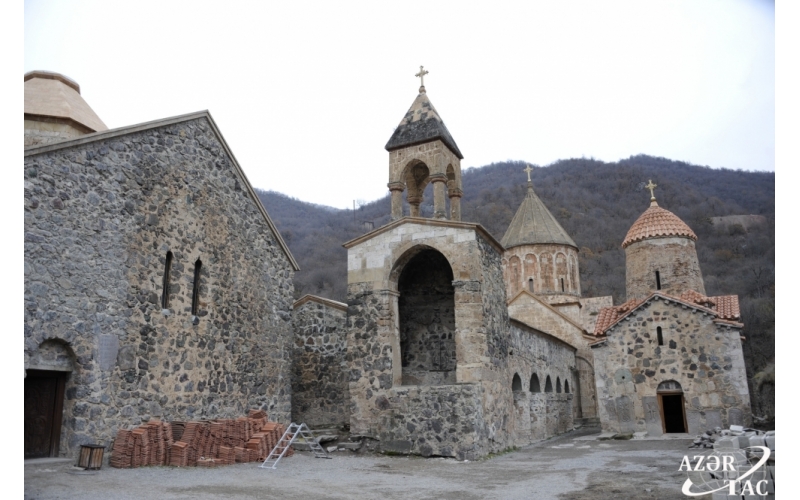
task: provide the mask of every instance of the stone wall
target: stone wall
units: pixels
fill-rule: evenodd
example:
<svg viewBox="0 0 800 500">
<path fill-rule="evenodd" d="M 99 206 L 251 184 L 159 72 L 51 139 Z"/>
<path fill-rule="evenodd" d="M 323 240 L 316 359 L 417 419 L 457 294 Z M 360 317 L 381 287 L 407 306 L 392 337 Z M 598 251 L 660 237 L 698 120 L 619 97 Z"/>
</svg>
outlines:
<svg viewBox="0 0 800 500">
<path fill-rule="evenodd" d="M 526 293 L 521 293 L 508 306 L 510 317 L 534 329 L 547 334 L 572 347 L 575 352 L 575 362 L 569 366 L 576 368 L 573 390 L 575 392 L 573 414 L 575 418 L 591 418 L 596 417 L 596 403 L 593 352 L 588 348 L 588 342 L 584 337 L 584 332 L 579 323 L 563 314 L 537 296 Z M 540 381 L 544 384 L 544 377 Z"/>
<path fill-rule="evenodd" d="M 662 382 L 677 381 L 682 389 L 685 402 L 684 410 L 689 434 L 698 434 L 709 428 L 739 424 L 750 425 L 750 403 L 739 329 L 715 322 L 712 315 L 676 302 L 653 298 L 635 310 L 631 315 L 608 331 L 607 341 L 594 347 L 599 414 L 603 430 L 611 432 L 647 431 L 650 435 L 661 435 L 662 427 L 658 404 L 658 387 Z M 658 346 L 657 327 L 661 328 L 664 345 Z"/>
<path fill-rule="evenodd" d="M 509 298 L 514 298 L 522 289 L 538 295 L 553 297 L 548 302 L 555 301 L 576 300 L 581 294 L 580 280 L 578 269 L 578 251 L 573 247 L 566 245 L 546 244 L 548 245 L 521 245 L 505 250 L 502 261 L 503 270 L 507 288 L 507 294 Z"/>
<path fill-rule="evenodd" d="M 522 380 L 522 394 L 514 393 L 514 400 L 517 408 L 525 411 L 516 411 L 522 418 L 511 425 L 515 430 L 514 446 L 522 446 L 574 429 L 573 394 L 577 384 L 574 374 L 576 366 L 575 348 L 553 337 L 512 319 L 509 330 L 510 342 L 508 386 L 516 373 Z M 549 375 L 555 392 L 545 393 L 545 381 Z M 535 392 L 531 382 L 535 373 L 539 383 L 539 392 Z M 556 393 L 556 379 L 561 381 L 562 393 Z M 564 381 L 569 381 L 569 392 L 564 392 Z"/>
<path fill-rule="evenodd" d="M 73 122 L 69 122 L 55 119 L 45 121 L 41 120 L 24 119 L 24 146 L 25 148 L 53 143 L 78 137 L 93 132 L 87 128 Z"/>
<path fill-rule="evenodd" d="M 515 372 L 525 378 L 525 391 L 534 370 L 574 387 L 575 349 L 556 338 L 523 326 L 511 328 L 501 264 L 502 248 L 478 226 L 463 223 L 406 218 L 345 244 L 348 251 L 348 361 L 350 370 L 351 432 L 380 439 L 380 448 L 387 452 L 464 457 L 476 457 L 531 443 L 530 405 L 522 394 L 511 388 Z M 455 307 L 455 384 L 440 380 L 427 379 L 414 385 L 402 385 L 410 381 L 401 370 L 401 333 L 409 321 L 426 331 L 439 331 L 436 316 L 444 310 L 437 298 L 443 285 L 439 279 L 432 294 L 427 277 L 404 283 L 406 270 L 418 257 L 430 253 L 439 257 L 438 266 L 452 272 L 452 290 Z M 543 434 L 552 435 L 572 428 L 571 394 L 553 394 L 554 400 L 567 401 L 566 406 L 553 403 L 544 411 L 552 421 L 543 423 Z M 410 319 L 399 312 L 399 304 L 419 299 L 415 294 L 427 296 L 431 307 L 418 308 Z M 434 269 L 424 273 L 428 278 L 438 274 Z"/>
<path fill-rule="evenodd" d="M 379 427 L 380 450 L 389 453 L 452 457 L 462 460 L 473 460 L 487 454 L 487 422 L 483 413 L 481 384 L 460 384 L 433 386 L 408 386 L 396 387 L 377 397 L 376 404 L 382 410 Z"/>
<path fill-rule="evenodd" d="M 349 412 L 350 408 L 349 385 L 346 357 L 346 305 L 327 300 L 323 302 L 314 298 L 296 305 L 292 313 L 295 339 L 292 368 L 292 420 L 297 423 L 304 422 L 312 428 L 337 427 L 349 427 Z"/>
<path fill-rule="evenodd" d="M 46 362 L 47 354 L 39 348 L 48 341 L 60 343 L 72 358 L 74 368 L 67 381 L 60 454 L 71 457 L 80 443 L 110 443 L 117 430 L 157 417 L 168 420 L 236 418 L 251 408 L 264 408 L 273 420 L 289 422 L 291 407 L 290 375 L 292 279 L 294 267 L 207 116 L 138 128 L 128 133 L 114 131 L 87 142 L 67 143 L 67 147 L 27 151 L 24 166 L 25 273 L 25 367 L 30 370 Z M 168 309 L 160 307 L 167 252 L 173 252 Z M 194 264 L 202 259 L 197 314 L 192 314 Z"/>
<path fill-rule="evenodd" d="M 676 237 L 649 239 L 633 243 L 625 249 L 626 263 L 626 292 L 628 301 L 633 298 L 642 299 L 646 297 L 653 291 L 659 290 L 656 278 L 656 271 L 659 272 L 661 292 L 675 297 L 688 290 L 694 290 L 705 296 L 705 290 L 694 241 L 688 238 Z"/>
</svg>

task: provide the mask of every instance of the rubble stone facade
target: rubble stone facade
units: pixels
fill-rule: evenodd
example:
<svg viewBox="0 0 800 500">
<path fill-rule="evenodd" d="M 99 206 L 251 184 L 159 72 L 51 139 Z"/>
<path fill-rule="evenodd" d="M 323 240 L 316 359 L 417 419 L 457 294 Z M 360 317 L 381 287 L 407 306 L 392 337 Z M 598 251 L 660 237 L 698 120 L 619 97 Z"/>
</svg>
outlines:
<svg viewBox="0 0 800 500">
<path fill-rule="evenodd" d="M 515 373 L 529 379 L 535 368 L 544 374 L 546 363 L 552 380 L 566 381 L 575 365 L 574 349 L 549 336 L 532 331 L 511 331 L 500 259 L 502 248 L 479 225 L 406 217 L 344 245 L 348 248 L 348 362 L 350 367 L 351 433 L 378 438 L 382 451 L 473 458 L 531 442 L 531 417 L 516 417 L 519 411 L 512 388 Z M 417 366 L 412 358 L 422 352 L 402 338 L 409 320 L 420 338 L 426 335 L 428 351 L 446 354 L 435 362 L 429 357 Z M 419 282 L 422 287 L 406 289 L 441 297 L 424 304 L 417 299 L 403 300 L 403 285 L 408 279 Z M 572 428 L 571 409 L 550 405 L 551 420 L 563 422 L 554 428 Z M 431 263 L 446 267 L 450 284 L 430 278 L 426 268 Z M 453 327 L 446 320 L 449 304 L 453 304 Z M 415 369 L 412 377 L 403 372 L 409 365 Z M 449 293 L 452 301 L 442 300 Z M 531 404 L 525 403 L 527 413 Z"/>
<path fill-rule="evenodd" d="M 681 302 L 655 295 L 637 308 L 628 317 L 607 331 L 607 340 L 593 349 L 597 368 L 597 386 L 601 422 L 604 432 L 646 432 L 654 437 L 664 433 L 662 403 L 659 399 L 659 389 L 682 395 L 685 415 L 686 432 L 696 435 L 718 426 L 726 428 L 732 425 L 750 425 L 750 401 L 740 336 L 740 328 L 718 320 L 714 314 L 699 308 L 692 308 Z"/>
<path fill-rule="evenodd" d="M 26 151 L 24 164 L 25 290 L 24 362 L 27 374 L 64 373 L 65 379 L 60 456 L 73 456 L 81 443 L 110 443 L 118 429 L 133 427 L 153 417 L 169 420 L 236 418 L 252 408 L 265 409 L 273 420 L 288 422 L 291 413 L 290 356 L 293 342 L 291 311 L 295 263 L 207 112 L 91 135 Z"/>
<path fill-rule="evenodd" d="M 626 252 L 627 303 L 599 310 L 595 333 L 600 339 L 593 345 L 599 413 L 603 429 L 610 432 L 646 432 L 650 435 L 669 433 L 701 434 L 706 429 L 751 424 L 750 399 L 742 349 L 741 320 L 737 296 L 706 297 L 694 243 L 697 238 L 693 231 L 675 215 L 659 206 L 651 193 L 651 205 L 631 227 L 622 245 Z"/>
<path fill-rule="evenodd" d="M 689 238 L 677 237 L 651 239 L 633 243 L 625 248 L 626 264 L 626 290 L 628 299 L 642 299 L 649 295 L 651 291 L 660 290 L 669 295 L 678 295 L 686 290 L 694 290 L 705 296 L 705 289 L 695 247 L 695 242 Z"/>
<path fill-rule="evenodd" d="M 294 341 L 292 369 L 292 421 L 299 423 L 306 423 L 310 428 L 349 427 L 350 404 L 348 372 L 346 361 L 346 304 L 310 295 L 306 295 L 293 304 Z"/>
</svg>

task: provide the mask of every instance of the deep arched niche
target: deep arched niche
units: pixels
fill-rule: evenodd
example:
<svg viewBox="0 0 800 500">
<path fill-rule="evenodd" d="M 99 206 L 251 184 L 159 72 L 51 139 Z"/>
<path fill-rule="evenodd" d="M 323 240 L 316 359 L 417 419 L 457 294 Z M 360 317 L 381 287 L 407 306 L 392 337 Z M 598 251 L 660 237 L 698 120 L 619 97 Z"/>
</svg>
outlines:
<svg viewBox="0 0 800 500">
<path fill-rule="evenodd" d="M 456 383 L 455 306 L 452 268 L 448 261 L 440 252 L 429 248 L 420 251 L 410 259 L 404 267 L 398 279 L 398 307 L 402 376 L 402 385 L 439 385 Z"/>
</svg>

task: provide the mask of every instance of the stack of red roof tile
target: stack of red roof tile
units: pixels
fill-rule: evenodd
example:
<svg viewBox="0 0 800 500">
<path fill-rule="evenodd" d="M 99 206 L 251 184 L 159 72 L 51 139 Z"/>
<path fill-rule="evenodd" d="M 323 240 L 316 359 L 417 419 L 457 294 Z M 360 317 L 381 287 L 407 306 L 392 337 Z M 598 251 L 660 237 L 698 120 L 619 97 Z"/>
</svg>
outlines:
<svg viewBox="0 0 800 500">
<path fill-rule="evenodd" d="M 131 455 L 133 448 L 133 437 L 130 430 L 119 430 L 116 438 L 113 444 L 111 457 L 109 463 L 112 467 L 121 468 L 130 468 L 132 459 Z"/>
<path fill-rule="evenodd" d="M 278 442 L 285 429 L 282 425 L 268 421 L 268 415 L 262 410 L 250 410 L 247 417 L 198 422 L 168 422 L 153 420 L 132 430 L 120 430 L 114 442 L 110 466 L 123 468 L 156 465 L 212 467 L 240 462 L 260 461 L 265 459 Z M 291 456 L 294 450 L 290 447 L 285 456 Z"/>
<path fill-rule="evenodd" d="M 169 466 L 184 467 L 188 465 L 188 446 L 185 442 L 179 441 L 173 444 L 170 448 L 169 455 Z"/>
</svg>

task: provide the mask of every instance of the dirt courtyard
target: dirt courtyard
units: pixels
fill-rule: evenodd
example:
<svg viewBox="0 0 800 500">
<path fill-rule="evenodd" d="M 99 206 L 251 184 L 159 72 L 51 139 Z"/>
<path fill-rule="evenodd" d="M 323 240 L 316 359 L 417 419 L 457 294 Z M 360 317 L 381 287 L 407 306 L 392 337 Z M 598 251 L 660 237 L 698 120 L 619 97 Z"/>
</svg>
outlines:
<svg viewBox="0 0 800 500">
<path fill-rule="evenodd" d="M 687 439 L 653 440 L 599 441 L 584 433 L 572 433 L 480 461 L 464 462 L 440 458 L 395 457 L 339 451 L 332 453 L 333 460 L 316 459 L 308 452 L 297 452 L 293 457 L 282 460 L 277 469 L 263 469 L 252 463 L 208 469 L 195 468 L 149 467 L 134 469 L 115 469 L 105 466 L 95 474 L 72 474 L 72 463 L 26 463 L 24 493 L 26 499 L 237 499 L 241 498 L 288 499 L 328 498 L 343 499 L 547 499 L 570 500 L 686 499 L 679 491 L 686 475 L 678 469 L 691 441 Z"/>
</svg>

